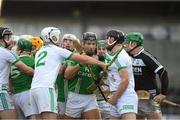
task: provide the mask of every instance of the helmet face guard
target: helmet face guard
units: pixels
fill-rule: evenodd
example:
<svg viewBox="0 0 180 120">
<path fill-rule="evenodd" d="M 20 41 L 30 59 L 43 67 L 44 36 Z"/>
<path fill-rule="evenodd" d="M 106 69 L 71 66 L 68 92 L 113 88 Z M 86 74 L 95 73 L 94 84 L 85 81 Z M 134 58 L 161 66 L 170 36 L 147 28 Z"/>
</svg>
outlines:
<svg viewBox="0 0 180 120">
<path fill-rule="evenodd" d="M 107 38 L 107 42 L 108 46 L 110 46 L 114 45 L 117 41 L 113 40 L 115 41 L 111 43 L 110 41 L 111 37 L 107 37 L 106 40 Z"/>
<path fill-rule="evenodd" d="M 12 30 L 11 30 L 8 28 L 6 28 L 0 27 L 0 39 L 4 39 L 2 38 L 6 35 L 12 35 L 13 34 Z"/>
<path fill-rule="evenodd" d="M 41 32 L 41 37 L 45 44 L 46 43 L 52 43 L 56 45 L 59 43 L 60 39 L 60 35 L 61 33 L 59 29 L 54 27 L 48 27 L 44 28 Z"/>
<path fill-rule="evenodd" d="M 75 50 L 74 46 L 74 42 L 77 42 L 79 45 L 80 43 L 79 39 L 74 35 L 72 34 L 65 34 L 62 39 L 63 39 L 62 43 L 64 46 L 64 48 L 69 49 L 67 50 L 74 51 Z"/>
<path fill-rule="evenodd" d="M 8 40 L 4 39 L 7 34 L 9 36 L 13 34 L 12 30 L 8 29 L 10 28 L 0 27 L 0 39 L 2 39 L 4 41 L 6 49 L 10 44 L 12 39 L 10 38 L 12 37 L 8 37 Z"/>
<path fill-rule="evenodd" d="M 112 45 L 116 43 L 120 43 L 120 44 L 124 42 L 124 33 L 122 31 L 116 30 L 111 30 L 107 32 L 106 37 L 108 41 L 107 40 L 107 44 L 111 46 Z M 110 43 L 109 40 L 112 36 L 114 38 L 114 42 Z"/>
<path fill-rule="evenodd" d="M 116 30 L 111 30 L 107 32 L 106 37 L 108 46 L 107 49 L 111 51 L 113 47 L 117 44 L 122 44 L 124 41 L 124 33 L 122 31 Z M 113 42 L 109 41 L 113 39 L 110 38 L 114 38 L 114 41 Z"/>
</svg>

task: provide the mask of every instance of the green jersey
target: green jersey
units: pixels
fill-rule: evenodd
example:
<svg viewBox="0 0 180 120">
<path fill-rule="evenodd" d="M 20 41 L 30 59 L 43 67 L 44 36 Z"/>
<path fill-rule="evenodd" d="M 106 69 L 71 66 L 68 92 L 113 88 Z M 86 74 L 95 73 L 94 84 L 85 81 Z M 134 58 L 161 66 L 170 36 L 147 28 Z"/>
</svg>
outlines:
<svg viewBox="0 0 180 120">
<path fill-rule="evenodd" d="M 83 94 L 93 94 L 93 91 L 90 91 L 88 88 L 94 85 L 95 85 L 95 83 L 94 79 L 93 79 L 91 74 L 87 66 L 88 65 L 83 65 L 80 69 L 75 77 L 69 80 L 68 81 L 68 90 L 76 93 Z M 99 76 L 100 71 L 101 73 L 101 69 L 100 67 L 96 65 L 93 65 L 90 67 L 92 71 L 96 78 L 100 77 Z M 77 64 L 78 64 L 78 63 L 74 61 L 70 61 L 69 59 L 68 64 L 68 66 L 73 66 Z"/>
<path fill-rule="evenodd" d="M 67 97 L 66 95 L 68 94 L 68 81 L 64 79 L 64 76 L 62 75 L 58 75 L 56 82 L 57 83 L 58 91 L 58 96 L 57 101 L 64 102 L 65 102 L 65 101 Z M 65 60 L 62 64 L 62 65 L 67 63 L 65 62 Z"/>
<path fill-rule="evenodd" d="M 11 75 L 12 85 L 14 90 L 14 94 L 16 94 L 30 89 L 32 80 L 32 76 L 29 75 L 19 70 L 16 66 L 12 66 L 11 69 Z M 34 58 L 29 56 L 20 56 L 20 60 L 28 66 L 32 67 L 33 69 L 34 67 Z"/>
<path fill-rule="evenodd" d="M 66 101 L 66 97 L 68 96 L 66 96 L 68 93 L 68 81 L 64 79 L 64 76 L 62 75 L 58 75 L 56 83 L 57 83 L 58 89 L 58 96 L 57 101 L 64 102 Z"/>
</svg>

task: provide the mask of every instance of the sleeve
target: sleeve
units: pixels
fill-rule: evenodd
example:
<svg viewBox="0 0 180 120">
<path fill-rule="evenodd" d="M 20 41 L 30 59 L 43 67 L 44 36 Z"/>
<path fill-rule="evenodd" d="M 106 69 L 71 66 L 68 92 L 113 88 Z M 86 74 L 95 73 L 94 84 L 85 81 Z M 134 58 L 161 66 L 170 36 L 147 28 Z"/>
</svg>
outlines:
<svg viewBox="0 0 180 120">
<path fill-rule="evenodd" d="M 115 61 L 115 63 L 117 67 L 118 71 L 120 71 L 122 69 L 127 67 L 125 59 L 121 56 L 121 53 Z"/>
<path fill-rule="evenodd" d="M 59 52 L 61 56 L 67 60 L 69 60 L 73 54 L 74 53 L 66 49 L 60 48 L 59 47 L 60 51 Z"/>
<path fill-rule="evenodd" d="M 6 53 L 4 57 L 4 59 L 13 64 L 13 65 L 17 63 L 19 60 L 19 58 L 16 53 L 15 53 L 11 51 L 6 51 Z"/>
<path fill-rule="evenodd" d="M 67 62 L 67 66 L 74 66 L 78 64 L 78 62 L 69 60 Z"/>
<path fill-rule="evenodd" d="M 168 91 L 169 81 L 168 76 L 168 72 L 163 68 L 164 69 L 160 69 L 157 73 L 159 76 L 161 83 L 161 93 L 165 95 L 167 95 Z"/>
<path fill-rule="evenodd" d="M 147 51 L 147 54 L 144 54 L 143 61 L 147 66 L 147 67 L 153 71 L 155 72 L 153 73 L 157 73 L 160 69 L 164 68 L 163 67 L 157 59 L 149 53 Z"/>
</svg>

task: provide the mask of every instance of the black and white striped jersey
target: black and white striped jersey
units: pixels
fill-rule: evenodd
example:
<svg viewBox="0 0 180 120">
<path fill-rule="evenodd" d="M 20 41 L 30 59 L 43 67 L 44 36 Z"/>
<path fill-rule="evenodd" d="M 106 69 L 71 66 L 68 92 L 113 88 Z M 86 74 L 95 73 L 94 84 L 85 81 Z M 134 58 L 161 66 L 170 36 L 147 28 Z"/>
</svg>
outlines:
<svg viewBox="0 0 180 120">
<path fill-rule="evenodd" d="M 150 93 L 155 94 L 159 93 L 157 87 L 156 78 L 156 74 L 159 70 L 163 68 L 163 67 L 157 60 L 157 59 L 148 52 L 146 50 L 142 49 L 138 54 L 131 56 L 133 64 L 133 69 L 135 80 L 135 90 L 148 90 Z"/>
</svg>

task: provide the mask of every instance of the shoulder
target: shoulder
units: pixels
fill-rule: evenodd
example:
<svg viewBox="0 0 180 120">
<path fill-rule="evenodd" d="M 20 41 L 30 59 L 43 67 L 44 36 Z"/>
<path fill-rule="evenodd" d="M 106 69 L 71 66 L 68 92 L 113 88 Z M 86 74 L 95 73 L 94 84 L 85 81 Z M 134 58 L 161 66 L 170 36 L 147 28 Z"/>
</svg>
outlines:
<svg viewBox="0 0 180 120">
<path fill-rule="evenodd" d="M 12 51 L 11 51 L 8 49 L 0 47 L 0 50 L 1 56 L 8 57 L 13 57 L 17 58 L 18 57 L 16 53 Z"/>
<path fill-rule="evenodd" d="M 155 61 L 157 61 L 157 58 L 154 56 L 149 52 L 145 50 L 143 51 L 142 52 L 139 56 L 143 59 L 147 59 Z"/>
<path fill-rule="evenodd" d="M 123 49 L 119 55 L 119 58 L 122 59 L 127 60 L 131 60 L 131 58 L 125 50 Z"/>
<path fill-rule="evenodd" d="M 0 52 L 3 54 L 7 54 L 11 53 L 11 51 L 3 47 L 0 47 Z"/>
</svg>

